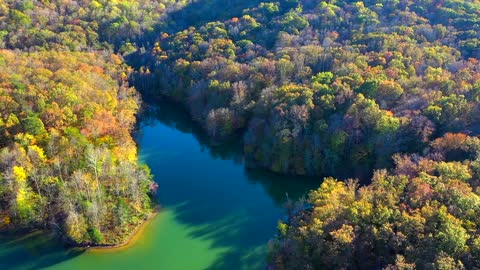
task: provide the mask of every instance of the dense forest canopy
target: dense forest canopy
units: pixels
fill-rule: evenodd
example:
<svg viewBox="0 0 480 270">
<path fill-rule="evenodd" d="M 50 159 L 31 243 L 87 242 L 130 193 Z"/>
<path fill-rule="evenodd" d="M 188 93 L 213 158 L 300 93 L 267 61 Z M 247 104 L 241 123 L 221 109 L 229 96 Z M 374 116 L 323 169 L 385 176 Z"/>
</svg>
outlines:
<svg viewBox="0 0 480 270">
<path fill-rule="evenodd" d="M 80 1 L 64 0 L 51 0 L 46 1 L 34 0 L 0 0 L 0 47 L 11 49 L 32 50 L 61 50 L 80 51 L 102 49 L 116 49 L 124 53 L 132 52 L 137 44 L 141 45 L 148 35 L 154 33 L 155 27 L 165 13 L 185 5 L 186 0 L 116 0 L 112 1 L 106 0 L 84 0 Z"/>
<path fill-rule="evenodd" d="M 480 234 L 478 228 L 480 221 L 480 173 L 480 140 L 476 137 L 448 133 L 432 143 L 432 151 L 425 156 L 415 155 L 398 155 L 394 156 L 396 167 L 389 173 L 383 169 L 375 172 L 370 185 L 359 188 L 358 182 L 351 180 L 343 183 L 331 178 L 326 179 L 318 190 L 312 191 L 306 203 L 290 206 L 288 222 L 279 223 L 277 237 L 271 244 L 271 266 L 275 269 L 450 269 L 478 269 L 480 265 Z M 469 158 L 455 161 L 449 160 L 452 156 L 458 156 L 458 152 Z"/>
<path fill-rule="evenodd" d="M 339 1 L 301 0 L 257 1 L 181 0 L 144 0 L 138 1 L 0 0 L 0 61 L 0 229 L 25 228 L 49 228 L 58 231 L 73 243 L 117 243 L 152 210 L 149 194 L 155 190 L 148 169 L 138 165 L 135 145 L 130 135 L 139 106 L 139 95 L 127 85 L 134 85 L 148 100 L 165 96 L 183 105 L 214 141 L 220 142 L 242 133 L 247 165 L 265 167 L 277 173 L 361 179 L 342 182 L 329 178 L 303 202 L 290 206 L 288 219 L 279 224 L 277 238 L 271 242 L 270 266 L 275 269 L 415 269 L 480 269 L 479 203 L 480 63 L 480 1 L 437 0 Z"/>
<path fill-rule="evenodd" d="M 131 136 L 141 99 L 135 89 L 128 86 L 128 78 L 131 70 L 113 50 L 123 53 L 136 49 L 134 43 L 144 33 L 149 32 L 169 5 L 171 9 L 181 1 L 0 1 L 0 47 L 8 49 L 0 51 L 0 182 L 0 231 L 48 229 L 56 232 L 71 244 L 82 244 L 109 245 L 122 243 L 130 234 L 151 212 L 153 207 L 149 196 L 156 188 L 148 168 L 138 165 L 136 146 Z"/>
<path fill-rule="evenodd" d="M 45 52 L 29 53 L 16 53 L 9 51 L 0 51 L 0 148 L 0 217 L 2 229 L 40 227 L 58 227 L 72 241 L 78 243 L 119 243 L 128 231 L 130 226 L 138 223 L 149 214 L 152 208 L 147 193 L 153 187 L 148 168 L 138 167 L 136 146 L 130 135 L 140 101 L 134 89 L 128 87 L 125 81 L 126 75 L 119 57 L 111 54 Z"/>
<path fill-rule="evenodd" d="M 165 32 L 159 38 L 153 49 L 156 61 L 135 78 L 140 82 L 152 77 L 155 82 L 140 84 L 148 96 L 167 95 L 184 103 L 192 114 L 205 128 L 212 137 L 221 140 L 245 129 L 245 150 L 251 165 L 266 167 L 276 172 L 305 175 L 369 176 L 374 168 L 384 168 L 392 165 L 391 155 L 398 152 L 415 152 L 428 146 L 429 142 L 447 132 L 460 132 L 474 135 L 478 133 L 479 51 L 479 21 L 480 3 L 476 1 L 280 1 L 261 3 L 223 21 L 213 21 L 174 33 Z"/>
</svg>

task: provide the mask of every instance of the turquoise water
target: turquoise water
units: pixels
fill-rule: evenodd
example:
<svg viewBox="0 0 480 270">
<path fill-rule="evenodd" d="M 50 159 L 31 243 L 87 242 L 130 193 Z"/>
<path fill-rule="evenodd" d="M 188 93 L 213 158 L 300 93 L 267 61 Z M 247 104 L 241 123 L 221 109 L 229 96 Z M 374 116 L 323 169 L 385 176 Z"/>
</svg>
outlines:
<svg viewBox="0 0 480 270">
<path fill-rule="evenodd" d="M 240 140 L 236 140 L 219 146 L 211 145 L 185 113 L 174 105 L 163 104 L 150 108 L 141 119 L 138 133 L 136 137 L 139 148 L 140 161 L 149 165 L 159 185 L 158 199 L 163 209 L 146 227 L 139 239 L 129 248 L 118 250 L 95 250 L 90 251 L 66 250 L 53 237 L 37 234 L 18 239 L 4 238 L 0 245 L 0 269 L 104 269 L 260 269 L 264 268 L 268 240 L 274 236 L 278 220 L 285 217 L 285 211 L 282 206 L 288 196 L 294 200 L 319 185 L 319 181 L 304 178 L 284 177 L 260 170 L 249 170 L 244 167 Z"/>
</svg>

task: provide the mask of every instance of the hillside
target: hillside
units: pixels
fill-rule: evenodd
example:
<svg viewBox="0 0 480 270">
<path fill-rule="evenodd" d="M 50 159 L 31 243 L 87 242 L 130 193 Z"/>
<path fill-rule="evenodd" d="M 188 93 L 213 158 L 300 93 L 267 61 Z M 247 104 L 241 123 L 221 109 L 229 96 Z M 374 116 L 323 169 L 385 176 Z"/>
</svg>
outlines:
<svg viewBox="0 0 480 270">
<path fill-rule="evenodd" d="M 60 233 L 73 243 L 82 244 L 113 244 L 121 242 L 126 235 L 151 212 L 152 206 L 147 194 L 153 186 L 148 169 L 137 165 L 136 146 L 130 134 L 135 123 L 135 115 L 139 107 L 139 99 L 135 91 L 126 85 L 122 62 L 117 56 L 108 54 L 47 52 L 29 53 L 16 53 L 0 50 L 0 166 L 2 173 L 0 177 L 0 229 L 5 230 L 14 230 L 40 228 L 49 228 Z"/>
<path fill-rule="evenodd" d="M 265 167 L 280 173 L 307 175 L 334 175 L 366 178 L 374 168 L 391 167 L 391 155 L 398 152 L 416 152 L 447 132 L 478 133 L 479 52 L 478 33 L 479 1 L 364 1 L 280 1 L 260 4 L 222 21 L 213 21 L 175 33 L 162 33 L 153 49 L 155 63 L 150 65 L 148 71 L 139 74 L 137 80 L 153 79 L 150 84 L 139 84 L 139 89 L 147 96 L 166 95 L 185 104 L 191 114 L 213 138 L 220 141 L 245 129 L 245 151 L 251 165 Z"/>
</svg>

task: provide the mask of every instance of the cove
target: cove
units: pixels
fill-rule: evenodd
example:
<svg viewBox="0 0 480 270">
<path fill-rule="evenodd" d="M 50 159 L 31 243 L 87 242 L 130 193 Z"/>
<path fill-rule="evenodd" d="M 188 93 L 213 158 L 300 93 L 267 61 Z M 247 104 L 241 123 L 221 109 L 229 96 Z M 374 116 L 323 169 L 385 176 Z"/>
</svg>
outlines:
<svg viewBox="0 0 480 270">
<path fill-rule="evenodd" d="M 0 269 L 137 269 L 163 269 L 167 270 L 184 269 L 264 269 L 268 240 L 274 236 L 278 220 L 285 217 L 284 203 L 287 197 L 294 200 L 304 195 L 310 190 L 319 186 L 320 179 L 285 176 L 281 176 L 262 170 L 245 169 L 240 138 L 221 145 L 212 145 L 200 129 L 190 119 L 189 115 L 176 105 L 161 101 L 158 106 L 149 106 L 140 119 L 136 139 L 139 149 L 140 161 L 147 164 L 151 169 L 159 186 L 158 200 L 162 208 L 157 216 L 150 221 L 134 243 L 126 248 L 109 250 L 91 250 L 65 249 L 51 235 L 33 234 L 20 238 L 0 236 Z"/>
</svg>

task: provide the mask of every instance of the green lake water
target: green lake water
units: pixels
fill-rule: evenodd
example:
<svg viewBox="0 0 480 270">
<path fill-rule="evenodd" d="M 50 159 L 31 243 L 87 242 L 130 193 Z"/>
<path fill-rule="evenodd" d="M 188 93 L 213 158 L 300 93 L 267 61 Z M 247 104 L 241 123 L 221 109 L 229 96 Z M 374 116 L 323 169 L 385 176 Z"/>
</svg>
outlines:
<svg viewBox="0 0 480 270">
<path fill-rule="evenodd" d="M 214 269 L 265 269 L 265 259 L 268 241 L 274 236 L 278 220 L 284 218 L 285 212 L 282 206 L 288 196 L 292 199 L 298 198 L 319 185 L 319 180 L 294 177 L 283 177 L 261 170 L 246 169 L 243 162 L 240 140 L 218 146 L 211 145 L 198 128 L 189 120 L 189 116 L 175 105 L 162 104 L 157 107 L 150 108 L 141 119 L 137 140 L 141 162 L 149 165 L 159 185 L 158 199 L 163 209 L 147 226 L 136 242 L 130 247 L 120 250 L 83 251 L 63 248 L 53 237 L 40 234 L 34 234 L 19 238 L 0 236 L 0 269 L 63 269 L 67 270 L 82 269 L 163 269 L 167 270 Z"/>
</svg>

